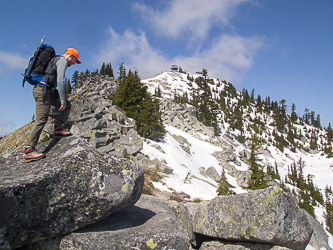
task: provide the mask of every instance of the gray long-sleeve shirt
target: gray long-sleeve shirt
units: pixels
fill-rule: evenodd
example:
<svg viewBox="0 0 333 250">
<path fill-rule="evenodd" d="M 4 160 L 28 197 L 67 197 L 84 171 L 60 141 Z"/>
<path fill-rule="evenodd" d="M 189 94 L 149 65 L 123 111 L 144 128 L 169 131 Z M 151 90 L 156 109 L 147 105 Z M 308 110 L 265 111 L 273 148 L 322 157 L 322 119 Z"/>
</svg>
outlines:
<svg viewBox="0 0 333 250">
<path fill-rule="evenodd" d="M 65 57 L 61 56 L 60 56 L 59 60 L 56 62 L 57 72 L 57 85 L 60 98 L 61 105 L 66 105 L 66 94 L 65 96 L 66 89 L 65 82 L 64 77 L 65 79 L 65 74 L 68 64 L 68 63 Z"/>
</svg>

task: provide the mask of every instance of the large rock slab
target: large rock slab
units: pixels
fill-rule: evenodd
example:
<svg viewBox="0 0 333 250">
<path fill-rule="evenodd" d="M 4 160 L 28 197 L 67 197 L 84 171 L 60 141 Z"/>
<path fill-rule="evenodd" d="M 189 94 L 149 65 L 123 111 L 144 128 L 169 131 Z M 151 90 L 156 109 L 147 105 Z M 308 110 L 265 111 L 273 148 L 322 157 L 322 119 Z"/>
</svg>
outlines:
<svg viewBox="0 0 333 250">
<path fill-rule="evenodd" d="M 332 250 L 332 249 L 329 245 L 328 240 L 328 236 L 325 231 L 322 225 L 308 213 L 303 209 L 303 212 L 306 216 L 313 229 L 313 233 L 309 243 L 313 248 L 317 249 L 321 249 Z"/>
<path fill-rule="evenodd" d="M 191 237 L 194 238 L 191 233 L 209 236 L 225 240 L 236 241 L 246 241 L 272 244 L 287 247 L 293 249 L 305 249 L 312 235 L 312 228 L 307 218 L 299 208 L 293 196 L 285 193 L 279 188 L 270 187 L 269 188 L 232 196 L 219 196 L 210 201 L 197 205 L 180 204 L 177 210 L 179 218 Z"/>
<path fill-rule="evenodd" d="M 47 142 L 37 147 L 42 151 L 47 152 L 47 157 L 35 162 L 25 163 L 22 152 L 18 152 L 6 157 L 0 157 L 0 249 L 14 248 L 47 238 L 69 233 L 77 229 L 96 222 L 113 213 L 133 206 L 139 198 L 143 189 L 144 176 L 142 168 L 135 165 L 126 159 L 120 159 L 110 155 L 103 154 L 91 147 L 84 139 L 74 136 L 59 140 L 56 144 L 55 141 Z"/>
<path fill-rule="evenodd" d="M 200 250 L 290 250 L 290 248 L 283 247 L 270 245 L 270 244 L 250 243 L 243 242 L 235 243 L 224 243 L 216 241 L 212 241 L 210 242 L 206 242 L 201 245 Z"/>
<path fill-rule="evenodd" d="M 99 222 L 78 230 L 64 237 L 49 241 L 41 242 L 30 247 L 29 249 L 45 249 L 52 250 L 65 249 L 96 250 L 103 249 L 116 250 L 131 249 L 150 250 L 152 249 L 157 250 L 161 249 L 166 250 L 182 250 L 189 249 L 189 239 L 186 232 L 183 228 L 170 207 L 169 203 L 161 199 L 152 196 L 142 195 L 139 201 L 132 207 L 120 212 L 114 213 Z"/>
</svg>

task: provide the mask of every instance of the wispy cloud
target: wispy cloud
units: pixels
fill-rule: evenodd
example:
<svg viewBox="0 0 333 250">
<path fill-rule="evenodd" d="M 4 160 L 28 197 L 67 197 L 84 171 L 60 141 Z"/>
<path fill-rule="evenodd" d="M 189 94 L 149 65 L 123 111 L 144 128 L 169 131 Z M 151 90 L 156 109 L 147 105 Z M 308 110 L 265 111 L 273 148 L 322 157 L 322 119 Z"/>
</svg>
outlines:
<svg viewBox="0 0 333 250">
<path fill-rule="evenodd" d="M 177 56 L 172 60 L 176 64 L 181 65 L 183 69 L 200 70 L 204 68 L 208 69 L 209 76 L 217 77 L 222 80 L 226 80 L 236 84 L 240 84 L 246 73 L 254 63 L 254 59 L 258 52 L 266 46 L 266 40 L 262 37 L 243 37 L 235 35 L 223 35 L 217 38 L 211 43 L 210 47 L 201 52 L 196 53 L 190 57 Z"/>
<path fill-rule="evenodd" d="M 231 33 L 225 32 L 224 27 L 231 27 L 231 19 L 236 17 L 237 9 L 241 3 L 257 3 L 257 0 L 210 0 L 204 3 L 200 0 L 170 0 L 165 8 L 159 9 L 140 3 L 135 3 L 133 9 L 139 12 L 148 25 L 158 33 L 164 36 L 172 42 L 173 39 L 184 38 L 184 42 L 177 40 L 177 44 L 183 43 L 185 47 L 190 43 L 196 46 L 190 46 L 185 54 L 176 55 L 171 58 L 162 51 L 155 48 L 151 45 L 145 32 L 140 31 L 126 30 L 123 34 L 119 34 L 110 27 L 108 31 L 110 37 L 101 46 L 100 53 L 95 58 L 96 64 L 100 65 L 104 62 L 111 62 L 118 65 L 124 60 L 126 69 L 138 70 L 140 75 L 144 78 L 148 78 L 162 71 L 168 71 L 173 63 L 178 65 L 191 74 L 204 68 L 208 69 L 211 76 L 226 80 L 236 84 L 241 83 L 246 73 L 251 67 L 258 52 L 267 46 L 267 42 L 265 37 L 254 36 L 250 37 L 243 37 L 237 34 L 233 28 Z M 209 31 L 213 26 L 219 30 L 218 34 Z"/>
<path fill-rule="evenodd" d="M 11 133 L 16 126 L 16 124 L 12 121 L 7 120 L 3 121 L 0 121 L 0 135 L 2 135 L 3 136 L 8 134 Z"/>
<path fill-rule="evenodd" d="M 12 70 L 23 69 L 27 67 L 27 63 L 29 59 L 24 57 L 19 53 L 15 52 L 9 52 L 1 51 L 0 49 L 0 74 L 1 74 L 7 71 Z"/>
<path fill-rule="evenodd" d="M 165 36 L 178 39 L 179 38 L 184 37 L 184 33 L 187 34 L 186 38 L 197 39 L 204 39 L 212 26 L 215 25 L 225 26 L 229 24 L 230 19 L 234 16 L 236 7 L 242 3 L 247 2 L 255 2 L 252 0 L 211 0 L 204 2 L 201 0 L 171 0 L 167 7 L 162 10 L 157 10 L 150 6 L 140 3 L 136 3 L 133 5 L 133 9 L 139 12 L 141 16 L 156 32 Z"/>
<path fill-rule="evenodd" d="M 243 37 L 235 35 L 223 35 L 214 39 L 208 48 L 200 52 L 196 52 L 191 56 L 178 55 L 173 58 L 169 59 L 160 51 L 152 47 L 149 43 L 144 32 L 136 33 L 127 29 L 122 36 L 117 33 L 110 27 L 109 32 L 110 36 L 108 41 L 101 46 L 100 53 L 95 58 L 97 64 L 100 65 L 104 62 L 120 63 L 124 60 L 126 69 L 138 70 L 140 75 L 144 78 L 148 78 L 162 71 L 168 71 L 173 63 L 179 65 L 189 73 L 193 73 L 204 68 L 208 69 L 211 76 L 218 77 L 234 83 L 240 83 L 245 73 L 251 66 L 258 51 L 264 47 L 265 43 L 265 39 L 260 37 Z M 116 70 L 114 66 L 114 74 Z"/>
<path fill-rule="evenodd" d="M 117 63 L 117 67 L 120 62 L 124 61 L 127 69 L 131 68 L 133 70 L 139 70 L 139 74 L 144 77 L 153 76 L 150 74 L 155 74 L 165 69 L 170 66 L 170 62 L 165 58 L 161 52 L 153 48 L 149 43 L 145 34 L 146 33 L 141 32 L 137 34 L 129 30 L 126 30 L 123 35 L 118 34 L 111 28 L 109 28 L 109 32 L 110 36 L 109 40 L 101 46 L 100 54 L 95 57 L 96 62 L 99 66 L 103 62 L 108 62 Z M 113 65 L 114 73 L 117 73 L 115 68 Z"/>
</svg>

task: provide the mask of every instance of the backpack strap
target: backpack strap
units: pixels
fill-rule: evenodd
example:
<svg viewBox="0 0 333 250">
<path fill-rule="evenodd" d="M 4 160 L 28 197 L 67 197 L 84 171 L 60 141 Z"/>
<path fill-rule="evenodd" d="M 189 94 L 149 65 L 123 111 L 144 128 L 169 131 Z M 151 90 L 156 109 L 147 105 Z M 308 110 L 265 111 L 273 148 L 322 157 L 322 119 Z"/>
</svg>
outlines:
<svg viewBox="0 0 333 250">
<path fill-rule="evenodd" d="M 53 58 L 52 58 L 48 65 L 46 71 L 45 69 L 45 74 L 46 84 L 47 84 L 52 88 L 56 86 L 57 76 L 57 67 L 56 65 L 61 56 L 62 55 L 57 55 Z"/>
</svg>

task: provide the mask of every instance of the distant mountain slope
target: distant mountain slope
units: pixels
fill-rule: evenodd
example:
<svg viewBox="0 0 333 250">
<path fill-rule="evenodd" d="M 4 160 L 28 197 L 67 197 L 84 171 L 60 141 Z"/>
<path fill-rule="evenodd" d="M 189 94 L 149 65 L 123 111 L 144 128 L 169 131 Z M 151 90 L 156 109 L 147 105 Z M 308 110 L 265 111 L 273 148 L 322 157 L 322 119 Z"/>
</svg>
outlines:
<svg viewBox="0 0 333 250">
<path fill-rule="evenodd" d="M 227 108 L 221 109 L 218 119 L 221 132 L 221 136 L 207 136 L 183 133 L 187 130 L 180 123 L 175 127 L 175 123 L 166 127 L 168 133 L 164 140 L 158 143 L 144 144 L 143 154 L 149 155 L 151 159 L 155 157 L 165 162 L 167 166 L 173 169 L 173 174 L 167 175 L 161 181 L 154 183 L 155 187 L 161 190 L 170 192 L 174 191 L 178 193 L 183 192 L 189 195 L 192 200 L 196 198 L 209 199 L 217 195 L 216 190 L 218 183 L 203 172 L 212 166 L 220 176 L 223 166 L 226 170 L 228 181 L 236 188 L 232 189 L 237 193 L 248 192 L 237 183 L 233 169 L 240 171 L 248 171 L 249 165 L 243 156 L 245 151 L 249 155 L 251 140 L 255 136 L 259 141 L 262 147 L 258 154 L 266 171 L 268 166 L 277 167 L 280 178 L 283 182 L 290 172 L 291 166 L 301 160 L 303 162 L 302 169 L 304 178 L 309 178 L 325 197 L 325 188 L 331 186 L 333 182 L 333 158 L 329 158 L 326 149 L 333 146 L 328 136 L 327 131 L 315 126 L 306 123 L 298 118 L 295 122 L 291 122 L 291 115 L 286 113 L 284 125 L 281 130 L 277 126 L 277 120 L 273 111 L 265 111 L 265 103 L 260 102 L 261 108 L 256 99 L 245 102 L 246 94 L 235 90 L 232 84 L 221 81 L 217 79 L 212 79 L 209 86 L 216 101 L 222 92 Z M 187 96 L 190 101 L 193 91 L 199 88 L 195 81 L 199 75 L 191 76 L 177 72 L 164 72 L 143 81 L 152 95 L 156 95 L 159 90 L 161 99 L 175 99 L 175 96 Z M 213 151 L 223 151 L 223 147 L 214 147 L 209 141 L 229 137 L 228 143 L 237 159 L 222 162 L 212 156 Z M 325 225 L 325 209 L 323 204 L 316 204 L 315 213 L 318 220 Z M 233 124 L 238 119 L 232 119 L 232 115 L 238 111 L 242 108 L 242 128 Z M 188 153 L 183 149 L 183 145 L 175 140 L 174 136 L 180 136 L 186 139 L 189 146 Z M 290 131 L 294 133 L 293 144 L 287 138 Z M 284 138 L 285 145 L 280 148 L 278 138 Z M 298 191 L 296 187 L 286 183 L 288 189 Z M 311 146 L 314 140 L 316 141 L 316 148 L 312 150 Z M 169 115 L 173 117 L 175 110 L 171 110 Z M 155 148 L 162 148 L 164 154 Z M 192 108 L 188 103 L 187 107 Z M 281 105 L 277 107 L 281 110 Z"/>
</svg>

